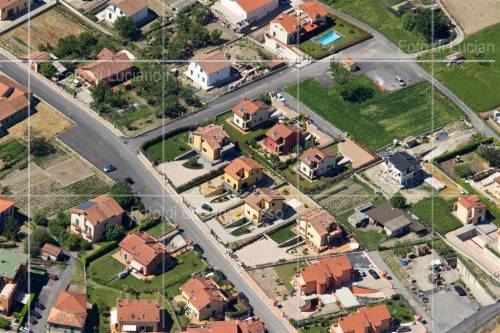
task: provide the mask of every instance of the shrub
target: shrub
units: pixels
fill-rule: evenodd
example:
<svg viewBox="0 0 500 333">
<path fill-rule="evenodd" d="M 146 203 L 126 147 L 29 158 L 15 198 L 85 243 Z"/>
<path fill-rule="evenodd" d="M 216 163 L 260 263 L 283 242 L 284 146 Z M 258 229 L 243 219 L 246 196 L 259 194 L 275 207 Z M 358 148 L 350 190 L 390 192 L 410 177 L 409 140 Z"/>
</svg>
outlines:
<svg viewBox="0 0 500 333">
<path fill-rule="evenodd" d="M 390 198 L 390 203 L 393 207 L 401 209 L 403 209 L 406 207 L 407 203 L 407 201 L 405 197 L 399 192 L 398 191 L 395 195 Z"/>
<path fill-rule="evenodd" d="M 118 246 L 118 242 L 114 241 L 103 245 L 99 248 L 83 256 L 82 260 L 84 264 L 85 267 L 89 267 L 88 266 L 91 262 L 115 249 Z"/>
<path fill-rule="evenodd" d="M 468 164 L 461 164 L 454 166 L 454 171 L 457 177 L 461 178 L 465 178 L 469 176 L 473 175 L 473 172 Z"/>
</svg>

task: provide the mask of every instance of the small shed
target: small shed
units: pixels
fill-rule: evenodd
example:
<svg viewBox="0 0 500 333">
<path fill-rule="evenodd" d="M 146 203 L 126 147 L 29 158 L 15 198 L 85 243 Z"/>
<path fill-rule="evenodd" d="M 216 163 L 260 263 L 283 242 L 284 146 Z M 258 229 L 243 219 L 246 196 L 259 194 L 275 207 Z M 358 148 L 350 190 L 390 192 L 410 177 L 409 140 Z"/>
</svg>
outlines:
<svg viewBox="0 0 500 333">
<path fill-rule="evenodd" d="M 63 253 L 61 248 L 53 244 L 47 243 L 45 243 L 41 250 L 41 256 L 43 260 L 50 261 L 57 261 L 61 259 L 62 253 Z"/>
<path fill-rule="evenodd" d="M 464 62 L 465 60 L 465 58 L 463 54 L 459 52 L 457 52 L 447 56 L 446 62 L 448 66 L 455 66 L 460 64 Z"/>
<path fill-rule="evenodd" d="M 356 228 L 360 228 L 365 227 L 368 223 L 368 217 L 365 213 L 358 211 L 356 211 L 356 212 L 348 217 L 348 221 L 352 226 Z"/>
<path fill-rule="evenodd" d="M 425 244 L 419 244 L 414 246 L 413 251 L 417 256 L 424 256 L 430 253 L 430 249 L 428 245 L 424 243 Z"/>
</svg>

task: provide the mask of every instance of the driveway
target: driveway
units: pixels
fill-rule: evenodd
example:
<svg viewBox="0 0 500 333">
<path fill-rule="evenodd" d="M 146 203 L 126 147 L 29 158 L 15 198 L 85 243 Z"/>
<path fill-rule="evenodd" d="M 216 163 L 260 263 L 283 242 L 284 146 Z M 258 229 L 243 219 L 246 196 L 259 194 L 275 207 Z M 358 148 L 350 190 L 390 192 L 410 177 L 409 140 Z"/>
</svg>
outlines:
<svg viewBox="0 0 500 333">
<path fill-rule="evenodd" d="M 438 327 L 444 333 L 476 312 L 478 308 L 478 306 L 466 296 L 459 296 L 453 289 L 448 291 L 444 290 L 434 294 L 430 297 L 431 301 L 430 302 L 434 325 Z"/>
<path fill-rule="evenodd" d="M 37 300 L 35 300 L 45 305 L 46 309 L 44 310 L 36 309 L 43 317 L 37 321 L 39 322 L 35 325 L 31 325 L 31 330 L 35 333 L 46 333 L 46 324 L 49 312 L 55 303 L 58 296 L 61 291 L 66 289 L 75 271 L 75 261 L 73 257 L 69 257 L 68 264 L 65 270 L 61 272 L 61 269 L 56 269 L 55 272 L 60 278 L 56 281 L 49 279 L 47 284 L 43 288 Z M 48 271 L 52 272 L 51 270 Z"/>
</svg>

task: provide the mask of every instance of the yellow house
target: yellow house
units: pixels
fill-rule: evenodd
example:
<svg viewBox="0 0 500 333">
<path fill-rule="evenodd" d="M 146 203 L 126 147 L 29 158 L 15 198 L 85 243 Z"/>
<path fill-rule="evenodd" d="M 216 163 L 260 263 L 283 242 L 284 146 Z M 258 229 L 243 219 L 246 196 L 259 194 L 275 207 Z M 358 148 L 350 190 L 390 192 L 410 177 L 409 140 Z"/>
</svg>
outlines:
<svg viewBox="0 0 500 333">
<path fill-rule="evenodd" d="M 247 190 L 250 186 L 254 185 L 258 182 L 263 178 L 263 171 L 264 169 L 259 163 L 248 157 L 243 156 L 238 158 L 234 160 L 225 168 L 224 181 L 230 188 L 236 191 L 242 191 Z"/>
<path fill-rule="evenodd" d="M 465 195 L 460 197 L 457 201 L 454 206 L 454 211 L 455 215 L 464 225 L 469 224 L 477 224 L 483 222 L 486 218 L 486 207 L 484 203 L 480 201 L 479 197 L 475 195 Z"/>
<path fill-rule="evenodd" d="M 282 217 L 283 213 L 283 206 L 284 198 L 279 194 L 275 194 L 271 188 L 261 188 L 256 190 L 245 199 L 244 216 L 255 224 L 260 224 L 268 221 L 272 221 Z"/>
<path fill-rule="evenodd" d="M 305 213 L 298 218 L 298 233 L 302 235 L 307 242 L 311 244 L 320 251 L 327 249 L 338 239 L 342 236 L 342 230 L 338 225 L 336 220 L 326 209 L 316 208 Z"/>
<path fill-rule="evenodd" d="M 3 0 L 1 1 L 0 2 L 0 21 L 2 20 L 6 20 L 24 11 L 28 11 L 28 7 L 32 5 L 33 4 L 33 0 Z"/>
<path fill-rule="evenodd" d="M 191 133 L 189 140 L 189 144 L 198 152 L 211 161 L 220 160 L 226 152 L 230 151 L 234 146 L 230 140 L 229 136 L 225 130 L 224 130 L 222 125 L 211 124 L 205 127 L 200 127 Z"/>
</svg>

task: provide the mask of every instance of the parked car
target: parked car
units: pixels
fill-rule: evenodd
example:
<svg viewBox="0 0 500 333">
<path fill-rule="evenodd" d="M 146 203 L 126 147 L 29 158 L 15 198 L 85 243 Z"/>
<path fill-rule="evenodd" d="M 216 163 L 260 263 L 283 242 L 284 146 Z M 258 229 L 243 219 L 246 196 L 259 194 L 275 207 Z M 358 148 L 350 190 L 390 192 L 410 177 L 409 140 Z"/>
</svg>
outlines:
<svg viewBox="0 0 500 333">
<path fill-rule="evenodd" d="M 107 165 L 103 168 L 103 170 L 105 173 L 109 173 L 115 171 L 116 169 L 116 167 L 112 166 L 114 165 L 109 164 Z"/>
<path fill-rule="evenodd" d="M 454 288 L 458 295 L 461 296 L 466 296 L 467 294 L 465 290 L 459 285 L 454 285 Z"/>
<path fill-rule="evenodd" d="M 128 177 L 124 178 L 123 182 L 129 185 L 133 185 L 135 183 L 133 179 L 131 177 Z"/>
<path fill-rule="evenodd" d="M 284 103 L 285 102 L 285 98 L 284 97 L 281 93 L 277 93 L 276 97 L 277 101 L 278 99 L 279 101 Z"/>
<path fill-rule="evenodd" d="M 30 318 L 30 322 L 32 325 L 36 325 L 38 322 L 35 318 L 31 317 Z"/>
<path fill-rule="evenodd" d="M 374 270 L 373 269 L 369 269 L 368 271 L 371 276 L 375 279 L 377 280 L 381 278 L 380 277 L 378 273 Z"/>
<path fill-rule="evenodd" d="M 50 274 L 49 275 L 49 279 L 54 280 L 52 281 L 57 281 L 59 278 L 57 274 L 53 273 L 52 273 Z"/>
<path fill-rule="evenodd" d="M 46 308 L 43 304 L 39 302 L 35 302 L 34 304 L 35 308 L 37 308 L 43 311 L 43 310 L 47 309 Z"/>
<path fill-rule="evenodd" d="M 400 76 L 398 75 L 400 74 L 396 74 L 395 77 L 395 78 L 398 82 L 401 87 L 407 86 L 406 85 L 406 83 L 404 79 Z"/>
<path fill-rule="evenodd" d="M 407 326 L 401 326 L 397 328 L 396 332 L 411 332 L 411 328 Z"/>
<path fill-rule="evenodd" d="M 202 247 L 198 244 L 193 244 L 193 250 L 201 255 L 204 254 L 204 251 Z"/>
<path fill-rule="evenodd" d="M 213 209 L 210 205 L 206 204 L 202 204 L 201 208 L 204 210 L 209 211 L 207 212 L 212 212 L 213 210 Z"/>
<path fill-rule="evenodd" d="M 32 333 L 32 332 L 28 327 L 24 326 L 20 328 L 19 331 L 23 333 Z"/>
</svg>

